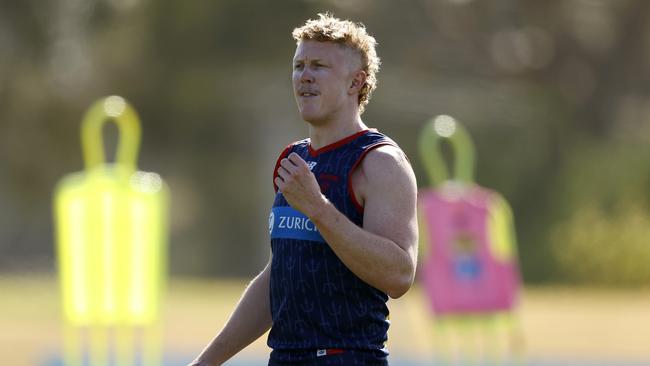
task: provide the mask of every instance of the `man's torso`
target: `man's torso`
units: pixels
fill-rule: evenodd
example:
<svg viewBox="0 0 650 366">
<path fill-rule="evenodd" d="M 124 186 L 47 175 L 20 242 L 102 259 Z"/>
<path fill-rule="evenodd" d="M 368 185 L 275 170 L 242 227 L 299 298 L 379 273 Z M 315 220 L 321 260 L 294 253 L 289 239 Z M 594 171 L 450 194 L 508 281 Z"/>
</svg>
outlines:
<svg viewBox="0 0 650 366">
<path fill-rule="evenodd" d="M 277 191 L 269 221 L 272 254 L 270 294 L 273 324 L 268 341 L 269 346 L 275 350 L 313 350 L 326 349 L 371 350 L 385 352 L 384 344 L 387 338 L 388 320 L 387 295 L 363 282 L 343 264 L 321 236 L 316 227 L 306 216 L 290 207 L 280 192 Z M 307 162 L 316 178 L 323 193 L 334 206 L 356 225 L 362 226 L 363 210 L 351 193 L 351 174 L 368 152 L 379 146 L 396 144 L 390 139 L 374 130 L 366 130 L 316 151 L 310 149 L 309 140 L 302 140 L 291 145 L 283 152 L 278 161 L 293 151 Z"/>
</svg>

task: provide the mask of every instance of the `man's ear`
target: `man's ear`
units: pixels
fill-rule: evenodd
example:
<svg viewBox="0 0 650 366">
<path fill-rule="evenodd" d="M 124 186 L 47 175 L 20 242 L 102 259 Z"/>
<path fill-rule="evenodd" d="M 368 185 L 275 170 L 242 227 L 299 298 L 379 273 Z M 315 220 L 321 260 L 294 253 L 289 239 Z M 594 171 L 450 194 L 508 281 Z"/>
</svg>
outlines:
<svg viewBox="0 0 650 366">
<path fill-rule="evenodd" d="M 367 75 L 365 71 L 361 70 L 360 70 L 355 73 L 355 74 L 352 80 L 351 84 L 349 88 L 349 93 L 351 94 L 358 93 L 365 84 Z"/>
</svg>

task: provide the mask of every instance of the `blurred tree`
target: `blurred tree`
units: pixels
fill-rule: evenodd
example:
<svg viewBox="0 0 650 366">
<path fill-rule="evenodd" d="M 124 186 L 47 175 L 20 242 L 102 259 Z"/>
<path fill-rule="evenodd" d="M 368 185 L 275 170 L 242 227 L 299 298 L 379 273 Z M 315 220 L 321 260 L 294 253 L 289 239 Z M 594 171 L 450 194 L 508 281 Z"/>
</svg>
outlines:
<svg viewBox="0 0 650 366">
<path fill-rule="evenodd" d="M 143 137 L 140 168 L 160 172 L 169 182 L 173 195 L 171 266 L 175 274 L 248 276 L 259 269 L 268 256 L 266 217 L 272 199 L 271 170 L 277 154 L 286 144 L 307 134 L 292 101 L 289 66 L 295 45 L 289 34 L 293 28 L 322 10 L 363 22 L 377 38 L 383 63 L 379 87 L 363 119 L 396 138 L 410 156 L 422 184 L 426 184 L 415 148 L 420 125 L 434 114 L 451 114 L 467 126 L 477 145 L 479 183 L 502 192 L 514 208 L 524 277 L 527 281 L 572 280 L 600 283 L 614 283 L 573 265 L 590 248 L 604 245 L 622 230 L 627 233 L 625 253 L 634 253 L 647 242 L 641 239 L 648 216 L 650 155 L 645 147 L 650 141 L 650 97 L 646 86 L 650 77 L 650 3 L 639 0 L 488 1 L 464 0 L 372 1 L 368 0 L 222 1 L 67 0 L 0 2 L 0 268 L 7 270 L 52 270 L 53 247 L 50 205 L 52 187 L 63 174 L 80 169 L 79 120 L 91 101 L 108 94 L 119 94 L 129 99 L 143 117 Z M 617 282 L 639 283 L 645 274 L 621 275 L 631 260 L 646 260 L 643 255 L 606 256 Z M 115 132 L 107 128 L 108 151 L 114 150 Z M 603 234 L 586 233 L 585 225 L 603 226 Z M 574 249 L 561 251 L 565 242 Z"/>
</svg>

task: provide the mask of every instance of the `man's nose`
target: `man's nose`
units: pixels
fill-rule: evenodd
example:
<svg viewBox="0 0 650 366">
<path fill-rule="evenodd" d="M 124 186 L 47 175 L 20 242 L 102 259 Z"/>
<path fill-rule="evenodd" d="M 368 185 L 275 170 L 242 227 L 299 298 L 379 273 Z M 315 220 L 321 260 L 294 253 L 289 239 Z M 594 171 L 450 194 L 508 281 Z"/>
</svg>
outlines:
<svg viewBox="0 0 650 366">
<path fill-rule="evenodd" d="M 313 74 L 310 69 L 311 68 L 305 67 L 301 72 L 300 77 L 300 81 L 304 83 L 312 83 L 314 80 Z"/>
</svg>

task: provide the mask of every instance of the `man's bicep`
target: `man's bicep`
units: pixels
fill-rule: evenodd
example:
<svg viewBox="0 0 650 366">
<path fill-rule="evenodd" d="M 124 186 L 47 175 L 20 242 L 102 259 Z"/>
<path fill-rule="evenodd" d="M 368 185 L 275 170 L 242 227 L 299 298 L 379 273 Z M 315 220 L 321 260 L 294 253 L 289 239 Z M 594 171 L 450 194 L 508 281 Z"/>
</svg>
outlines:
<svg viewBox="0 0 650 366">
<path fill-rule="evenodd" d="M 368 231 L 391 240 L 404 249 L 409 250 L 413 248 L 417 240 L 417 223 L 416 212 L 417 190 L 414 173 L 408 161 L 401 151 L 394 147 L 386 146 L 371 152 L 366 157 L 362 167 L 365 178 L 363 190 L 364 200 L 364 215 L 363 228 Z"/>
</svg>

